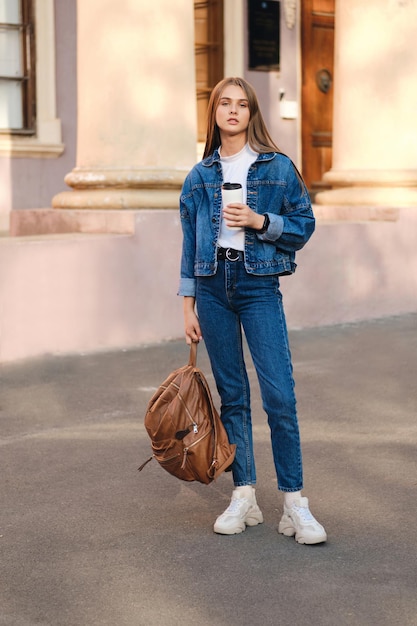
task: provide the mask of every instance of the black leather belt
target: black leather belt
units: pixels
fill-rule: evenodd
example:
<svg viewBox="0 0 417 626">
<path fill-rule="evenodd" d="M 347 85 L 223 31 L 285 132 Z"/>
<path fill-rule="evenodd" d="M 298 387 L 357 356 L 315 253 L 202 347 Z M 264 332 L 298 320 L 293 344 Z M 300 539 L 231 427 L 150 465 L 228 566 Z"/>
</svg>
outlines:
<svg viewBox="0 0 417 626">
<path fill-rule="evenodd" d="M 235 261 L 244 261 L 244 255 L 243 251 L 238 250 L 231 248 L 223 248 L 219 247 L 217 251 L 217 260 L 226 260 L 234 262 Z"/>
</svg>

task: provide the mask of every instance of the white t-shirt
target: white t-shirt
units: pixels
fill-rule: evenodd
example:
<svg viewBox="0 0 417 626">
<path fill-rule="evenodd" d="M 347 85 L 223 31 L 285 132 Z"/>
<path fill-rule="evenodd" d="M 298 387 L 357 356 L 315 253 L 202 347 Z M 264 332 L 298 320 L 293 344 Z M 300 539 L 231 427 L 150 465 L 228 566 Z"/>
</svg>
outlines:
<svg viewBox="0 0 417 626">
<path fill-rule="evenodd" d="M 247 179 L 248 171 L 253 162 L 257 159 L 258 154 L 252 150 L 247 143 L 241 151 L 231 156 L 225 157 L 221 157 L 221 149 L 219 150 L 223 173 L 223 181 L 231 183 L 240 183 L 242 186 L 242 191 L 243 203 L 246 204 L 247 200 Z M 231 248 L 244 251 L 244 228 L 229 228 L 222 217 L 221 221 L 218 245 L 225 248 Z"/>
</svg>

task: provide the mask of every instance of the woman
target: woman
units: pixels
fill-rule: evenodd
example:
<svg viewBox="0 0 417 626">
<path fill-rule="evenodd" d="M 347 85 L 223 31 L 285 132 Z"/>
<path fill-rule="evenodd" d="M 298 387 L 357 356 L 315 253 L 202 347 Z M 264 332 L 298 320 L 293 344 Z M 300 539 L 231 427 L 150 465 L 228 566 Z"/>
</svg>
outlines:
<svg viewBox="0 0 417 626">
<path fill-rule="evenodd" d="M 208 131 L 203 160 L 192 169 L 184 183 L 180 203 L 183 244 L 179 295 L 184 296 L 184 318 L 187 344 L 204 339 L 221 401 L 221 417 L 231 443 L 237 444 L 236 456 L 231 468 L 235 487 L 229 507 L 215 520 L 214 531 L 221 534 L 235 534 L 264 521 L 255 496 L 256 475 L 253 448 L 249 386 L 242 348 L 242 327 L 245 334 L 259 381 L 263 404 L 271 431 L 272 448 L 279 488 L 284 494 L 284 511 L 278 529 L 281 534 L 295 537 L 297 542 L 312 544 L 326 541 L 326 532 L 309 511 L 307 498 L 302 496 L 302 462 L 290 350 L 278 276 L 295 272 L 295 252 L 303 247 L 313 233 L 315 224 L 309 197 L 302 179 L 289 158 L 282 154 L 269 135 L 262 117 L 255 92 L 249 83 L 240 78 L 225 78 L 213 89 L 208 108 Z M 222 206 L 222 182 L 241 183 L 244 201 Z"/>
</svg>

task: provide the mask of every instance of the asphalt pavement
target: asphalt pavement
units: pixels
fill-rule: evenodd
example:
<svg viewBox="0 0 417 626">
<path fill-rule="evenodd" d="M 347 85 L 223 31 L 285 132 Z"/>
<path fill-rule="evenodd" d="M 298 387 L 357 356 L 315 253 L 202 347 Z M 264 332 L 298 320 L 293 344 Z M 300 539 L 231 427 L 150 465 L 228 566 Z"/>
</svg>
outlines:
<svg viewBox="0 0 417 626">
<path fill-rule="evenodd" d="M 227 507 L 232 489 L 231 474 L 223 474 L 215 484 L 184 483 L 169 475 L 153 460 L 140 474 L 136 468 L 150 456 L 150 443 L 143 424 L 146 405 L 155 388 L 175 368 L 188 361 L 188 348 L 182 340 L 125 351 L 87 355 L 53 356 L 0 366 L 0 625 L 5 626 L 207 626 L 417 626 L 417 453 L 417 314 L 349 325 L 290 332 L 304 461 L 305 489 L 313 512 L 329 533 L 327 544 L 307 547 L 277 533 L 283 497 L 277 492 L 268 429 L 261 405 L 253 367 L 249 359 L 258 481 L 257 498 L 266 521 L 234 537 L 213 534 L 213 521 Z M 199 348 L 198 362 L 216 393 L 203 343 Z"/>
</svg>

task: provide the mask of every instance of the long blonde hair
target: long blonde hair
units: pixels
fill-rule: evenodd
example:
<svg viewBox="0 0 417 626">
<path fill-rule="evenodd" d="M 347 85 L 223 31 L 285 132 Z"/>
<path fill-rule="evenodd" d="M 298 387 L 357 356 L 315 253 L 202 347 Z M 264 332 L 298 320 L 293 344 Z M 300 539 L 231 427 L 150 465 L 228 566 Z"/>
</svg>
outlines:
<svg viewBox="0 0 417 626">
<path fill-rule="evenodd" d="M 219 129 L 216 123 L 216 112 L 223 91 L 227 86 L 232 85 L 242 88 L 246 95 L 248 102 L 250 117 L 248 128 L 248 142 L 253 151 L 260 153 L 275 152 L 281 152 L 270 136 L 260 110 L 256 93 L 254 89 L 245 79 L 237 77 L 227 77 L 220 81 L 212 90 L 208 106 L 207 115 L 207 131 L 205 148 L 203 158 L 211 155 L 221 144 L 220 134 Z"/>
</svg>

